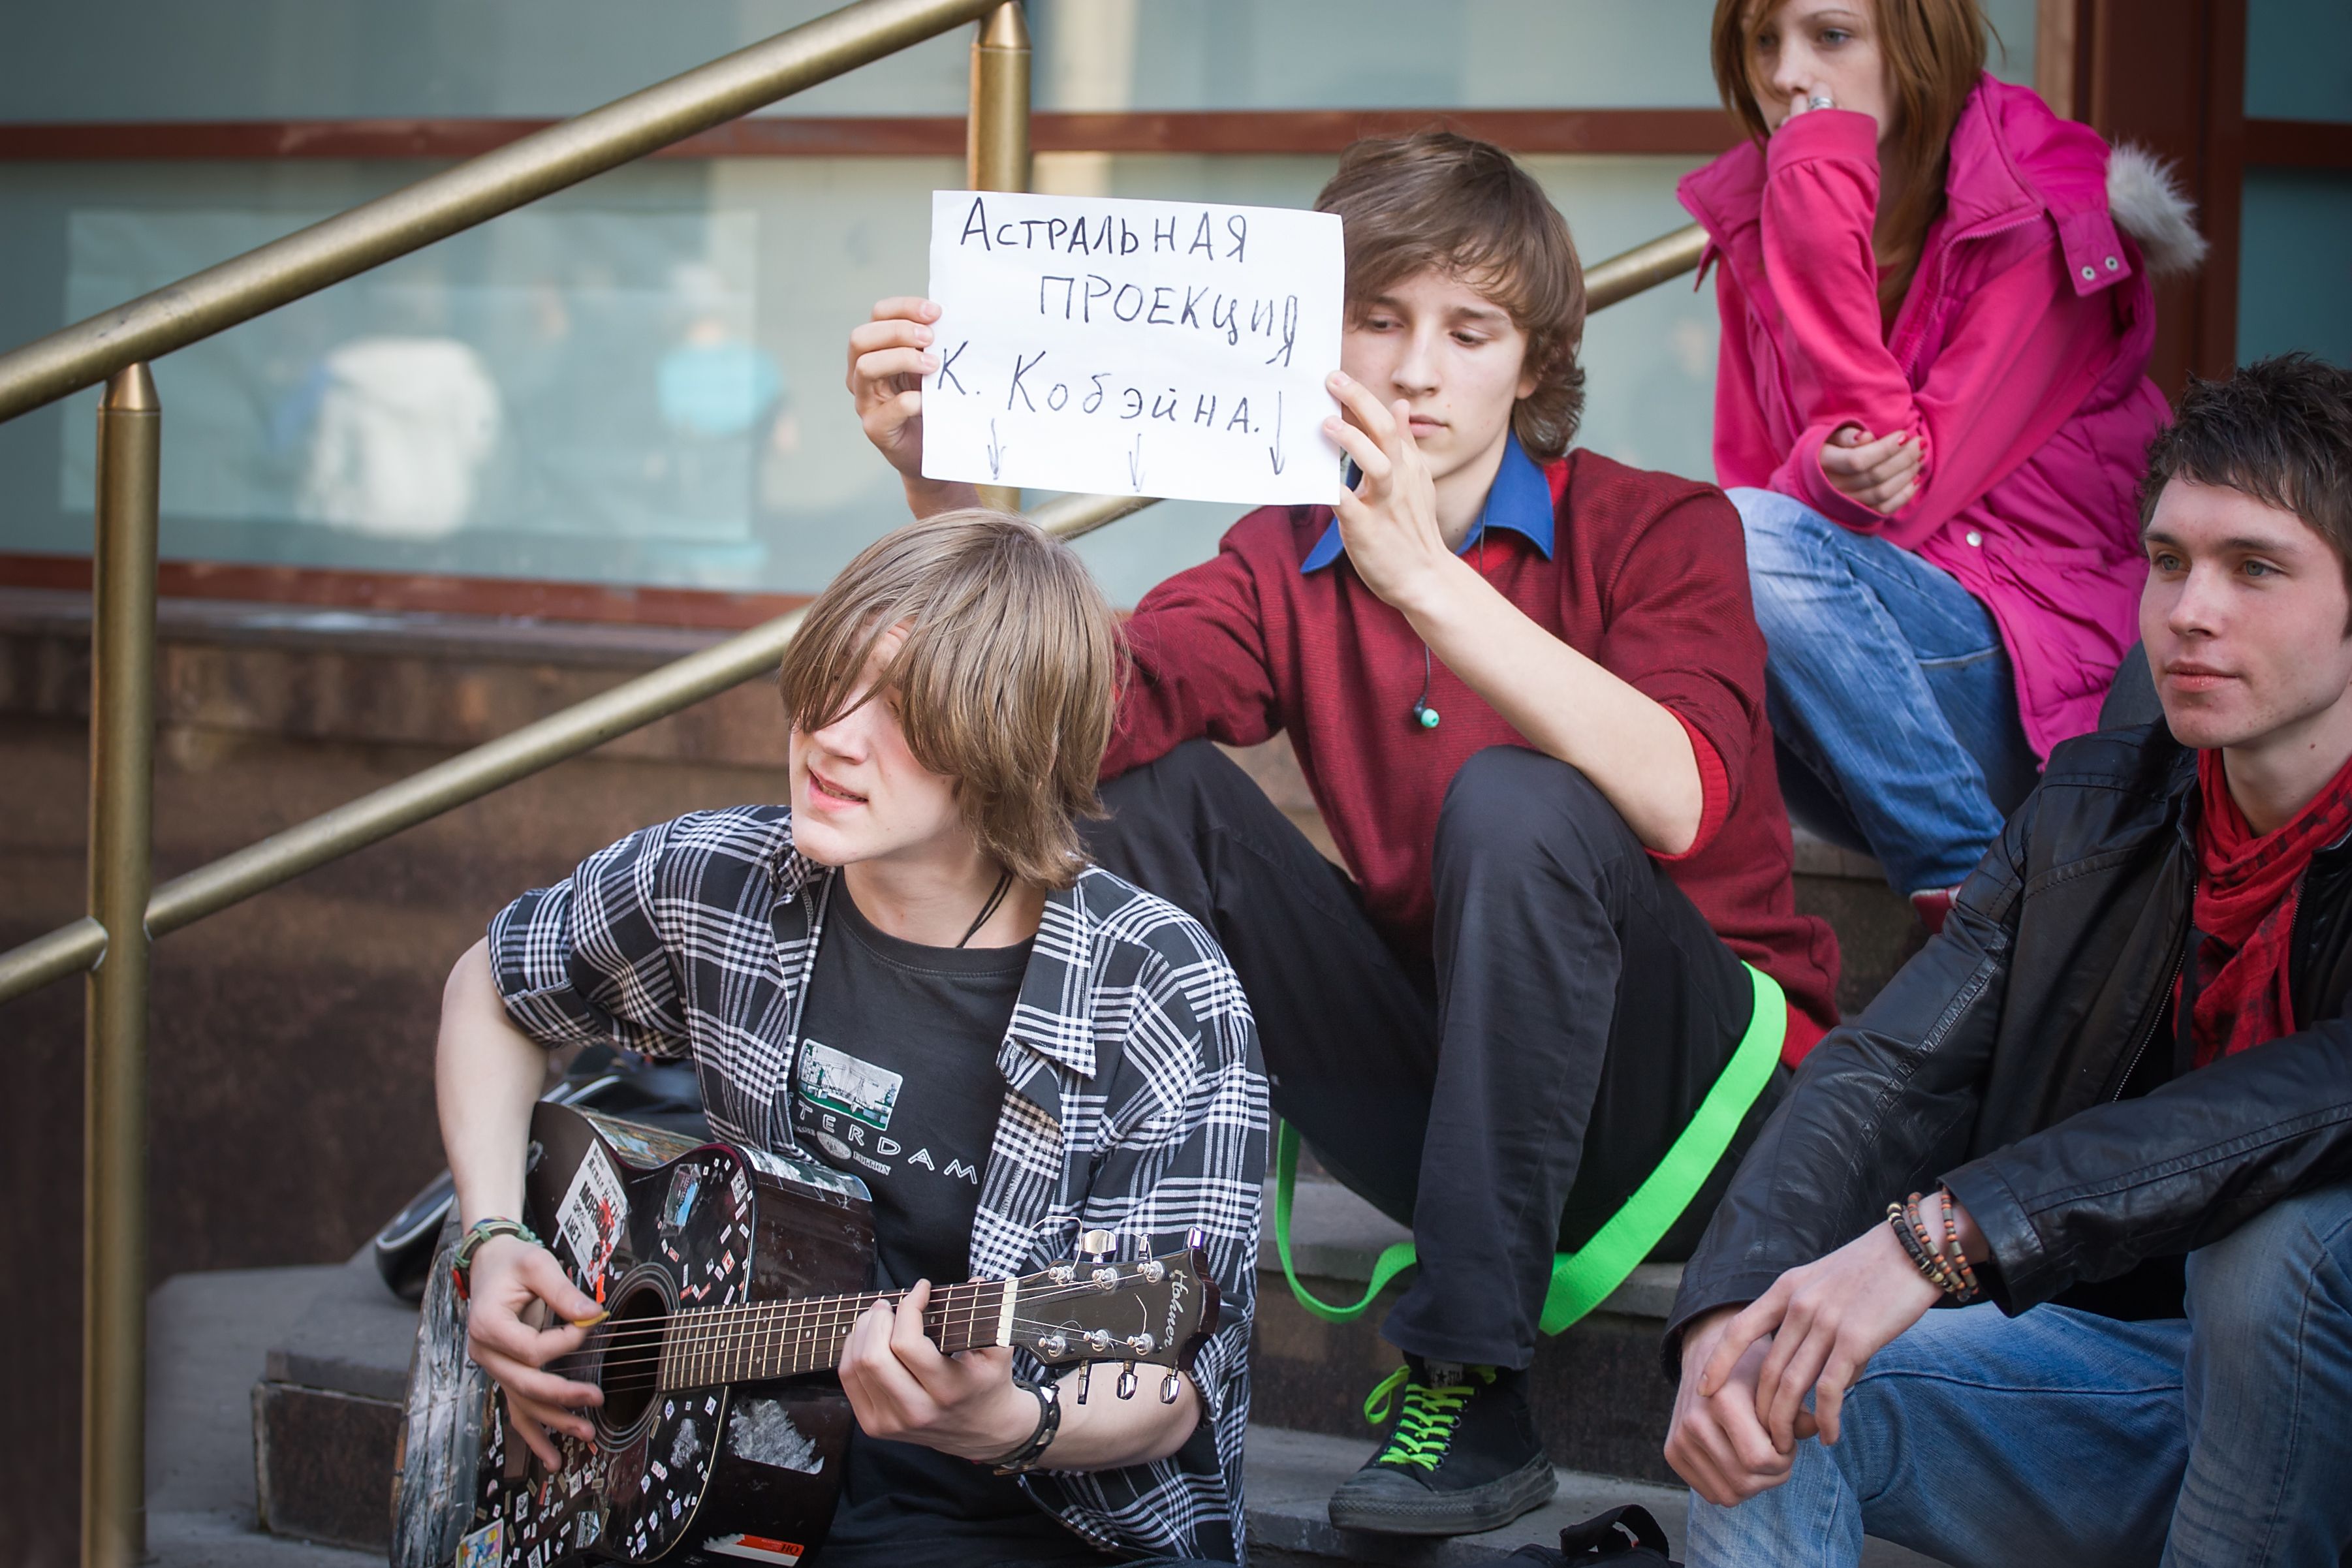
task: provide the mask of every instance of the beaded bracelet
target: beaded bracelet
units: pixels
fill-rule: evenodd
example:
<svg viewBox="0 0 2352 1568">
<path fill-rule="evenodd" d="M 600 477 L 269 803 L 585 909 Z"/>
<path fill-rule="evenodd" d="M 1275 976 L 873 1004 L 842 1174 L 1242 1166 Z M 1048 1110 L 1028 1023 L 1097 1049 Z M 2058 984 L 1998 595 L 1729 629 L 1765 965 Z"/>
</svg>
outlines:
<svg viewBox="0 0 2352 1568">
<path fill-rule="evenodd" d="M 535 1247 L 545 1244 L 521 1221 L 499 1216 L 490 1216 L 478 1221 L 465 1232 L 452 1250 L 451 1267 L 456 1290 L 461 1301 L 470 1300 L 470 1271 L 472 1263 L 481 1246 L 499 1237 L 514 1237 Z"/>
<path fill-rule="evenodd" d="M 1889 1203 L 1886 1215 L 1887 1223 L 1895 1235 L 1905 1253 L 1916 1270 L 1940 1291 L 1950 1293 L 1951 1281 L 1940 1258 L 1925 1245 L 1904 1203 Z"/>
<path fill-rule="evenodd" d="M 1977 1300 L 1982 1291 L 1958 1240 L 1957 1225 L 1951 1216 L 1951 1198 L 1948 1190 L 1941 1189 L 1945 1201 L 1942 1215 L 1945 1235 L 1940 1246 L 1929 1233 L 1920 1209 L 1924 1195 L 1914 1192 L 1904 1204 L 1888 1205 L 1888 1218 L 1912 1263 L 1925 1278 L 1962 1305 Z"/>
<path fill-rule="evenodd" d="M 1957 1237 L 1957 1224 L 1951 1215 L 1952 1200 L 1948 1189 L 1938 1188 L 1945 1201 L 1940 1211 L 1945 1235 L 1939 1247 L 1929 1235 L 1921 1213 L 1922 1195 L 1915 1193 L 1908 1199 L 1906 1212 L 1924 1247 L 1937 1257 L 1948 1292 L 1961 1305 L 1974 1300 L 1979 1293 L 1972 1270 L 1969 1267 Z"/>
<path fill-rule="evenodd" d="M 1955 1295 L 1965 1304 L 1981 1295 L 1979 1285 L 1958 1239 L 1957 1222 L 1954 1216 L 1955 1201 L 1948 1187 L 1938 1187 L 1943 1201 L 1940 1212 L 1944 1227 L 1944 1251 L 1948 1269 L 1958 1279 L 1963 1289 Z"/>
<path fill-rule="evenodd" d="M 1906 1200 L 1906 1219 L 1919 1245 L 1937 1263 L 1935 1278 L 1945 1291 L 1957 1299 L 1960 1297 L 1963 1287 L 1949 1267 L 1942 1249 L 1928 1231 L 1922 1210 L 1923 1194 L 1914 1192 Z"/>
<path fill-rule="evenodd" d="M 1041 1403 L 1037 1426 L 1028 1439 L 993 1466 L 994 1473 L 1001 1477 L 1025 1473 L 1034 1468 L 1057 1434 L 1060 1416 L 1057 1386 L 1050 1382 L 1042 1384 L 1016 1376 L 1014 1384 L 1034 1394 Z"/>
</svg>

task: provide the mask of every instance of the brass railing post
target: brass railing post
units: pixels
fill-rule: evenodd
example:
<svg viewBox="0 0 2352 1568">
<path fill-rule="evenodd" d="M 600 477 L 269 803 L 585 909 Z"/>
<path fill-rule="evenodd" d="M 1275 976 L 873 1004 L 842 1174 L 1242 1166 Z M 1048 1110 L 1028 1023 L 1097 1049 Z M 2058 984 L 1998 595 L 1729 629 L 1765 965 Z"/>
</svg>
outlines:
<svg viewBox="0 0 2352 1568">
<path fill-rule="evenodd" d="M 130 1568 L 144 1555 L 144 1443 L 147 1160 L 146 1148 L 149 941 L 143 919 L 150 896 L 160 427 L 160 407 L 147 364 L 134 362 L 110 377 L 98 416 L 89 833 L 89 912 L 107 933 L 107 948 L 87 981 L 81 1548 L 86 1568 Z"/>
<path fill-rule="evenodd" d="M 1021 0 L 1006 0 L 981 22 L 971 47 L 967 156 L 969 189 L 983 191 L 1026 191 L 1030 184 L 1031 45 Z M 982 503 L 1013 512 L 1020 510 L 1021 491 L 1015 487 L 979 486 Z"/>
</svg>

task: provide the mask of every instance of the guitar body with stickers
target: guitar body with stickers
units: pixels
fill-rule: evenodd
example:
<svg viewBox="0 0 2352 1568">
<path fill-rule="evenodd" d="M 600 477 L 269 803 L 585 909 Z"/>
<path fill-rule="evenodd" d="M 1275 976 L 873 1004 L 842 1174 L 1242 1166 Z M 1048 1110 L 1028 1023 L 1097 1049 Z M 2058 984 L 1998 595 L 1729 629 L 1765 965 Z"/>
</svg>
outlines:
<svg viewBox="0 0 2352 1568">
<path fill-rule="evenodd" d="M 723 1142 L 699 1143 L 669 1132 L 543 1101 L 534 1113 L 525 1216 L 574 1280 L 610 1312 L 579 1351 L 549 1368 L 603 1390 L 593 1441 L 555 1434 L 562 1466 L 549 1471 L 510 1431 L 495 1388 L 486 1392 L 471 1510 L 455 1555 L 457 1568 L 541 1568 L 592 1561 L 720 1565 L 793 1564 L 814 1552 L 830 1523 L 853 1415 L 833 1373 L 852 1324 L 882 1294 L 865 1292 L 874 1246 L 868 1198 L 861 1182 L 826 1166 Z M 1217 1292 L 1198 1244 L 1140 1261 L 1114 1262 L 1108 1236 L 1090 1232 L 1078 1260 L 1019 1279 L 934 1288 L 925 1329 L 943 1351 L 1019 1345 L 1049 1367 L 1118 1361 L 1116 1397 L 1134 1396 L 1140 1365 L 1162 1368 L 1157 1396 L 1176 1398 L 1178 1376 L 1216 1323 Z"/>
</svg>

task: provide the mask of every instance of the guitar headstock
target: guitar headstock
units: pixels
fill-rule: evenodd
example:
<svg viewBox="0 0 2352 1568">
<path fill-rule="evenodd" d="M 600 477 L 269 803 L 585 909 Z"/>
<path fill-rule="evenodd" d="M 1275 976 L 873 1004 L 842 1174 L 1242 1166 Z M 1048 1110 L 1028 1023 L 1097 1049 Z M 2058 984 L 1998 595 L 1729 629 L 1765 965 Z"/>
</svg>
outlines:
<svg viewBox="0 0 2352 1568">
<path fill-rule="evenodd" d="M 1178 1370 L 1187 1366 L 1199 1342 L 1215 1326 L 1219 1295 L 1197 1237 L 1191 1245 L 1136 1262 L 1112 1261 L 1108 1237 L 1095 1231 L 1082 1242 L 1079 1258 L 1018 1279 L 1005 1342 L 1024 1347 L 1050 1367 L 1100 1361 L 1148 1363 Z"/>
</svg>

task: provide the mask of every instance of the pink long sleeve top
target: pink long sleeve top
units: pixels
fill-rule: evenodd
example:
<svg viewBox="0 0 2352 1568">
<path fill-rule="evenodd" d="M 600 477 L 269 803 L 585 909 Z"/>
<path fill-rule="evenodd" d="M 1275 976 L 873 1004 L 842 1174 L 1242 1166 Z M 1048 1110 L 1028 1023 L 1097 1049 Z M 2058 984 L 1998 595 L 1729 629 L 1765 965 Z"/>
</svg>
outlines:
<svg viewBox="0 0 2352 1568">
<path fill-rule="evenodd" d="M 1985 77 L 1969 98 L 1951 137 L 1947 212 L 1930 227 L 1914 280 L 1890 328 L 1883 331 L 1872 238 L 1880 181 L 1874 120 L 1857 112 L 1824 109 L 1795 117 L 1762 145 L 1743 144 L 1684 180 L 1680 198 L 1708 232 L 1722 323 L 1714 443 L 1719 482 L 1787 493 L 1848 529 L 1883 537 L 1949 573 L 1990 611 L 2013 664 L 2024 731 L 2038 752 L 2088 729 L 2136 629 L 2145 565 L 2137 542 L 2137 493 L 2148 441 L 2168 418 L 2168 405 L 2146 376 L 2155 313 L 2138 248 L 2108 212 L 2105 144 L 2090 129 L 2056 118 L 2032 91 Z M 1924 454 L 1923 483 L 1908 504 L 1886 516 L 1849 499 L 1830 485 L 1819 463 L 1823 442 L 1843 426 L 1913 435 Z"/>
</svg>

